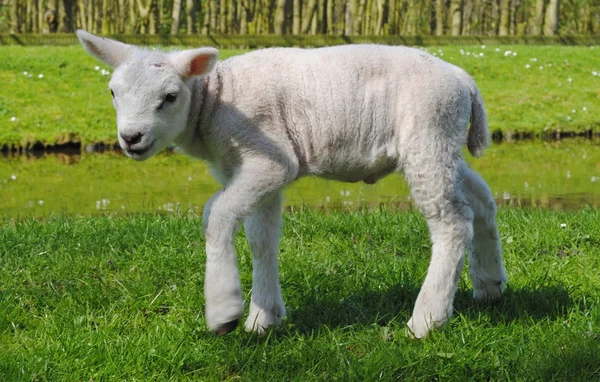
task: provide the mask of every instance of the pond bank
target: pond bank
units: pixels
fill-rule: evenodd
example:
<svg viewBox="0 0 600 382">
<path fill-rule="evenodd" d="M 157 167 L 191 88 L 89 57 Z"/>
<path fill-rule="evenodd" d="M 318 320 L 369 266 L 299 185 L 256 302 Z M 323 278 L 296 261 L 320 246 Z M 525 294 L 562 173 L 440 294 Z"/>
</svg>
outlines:
<svg viewBox="0 0 600 382">
<path fill-rule="evenodd" d="M 58 153 L 69 155 L 81 155 L 83 152 L 88 153 L 123 152 L 118 143 L 110 142 L 102 142 L 83 144 L 79 141 L 74 141 L 58 144 L 45 144 L 39 141 L 33 144 L 29 144 L 24 146 L 12 144 L 0 144 L 0 153 L 5 157 L 12 155 L 30 155 L 34 157 L 39 157 L 45 154 Z M 515 131 L 511 130 L 505 131 L 497 130 L 492 132 L 492 139 L 495 144 L 538 141 L 547 142 L 554 142 L 569 139 L 580 139 L 593 140 L 600 139 L 600 130 L 590 129 L 583 131 L 573 131 L 551 130 L 539 133 L 524 131 Z M 172 152 L 174 148 L 167 148 L 166 150 Z"/>
</svg>

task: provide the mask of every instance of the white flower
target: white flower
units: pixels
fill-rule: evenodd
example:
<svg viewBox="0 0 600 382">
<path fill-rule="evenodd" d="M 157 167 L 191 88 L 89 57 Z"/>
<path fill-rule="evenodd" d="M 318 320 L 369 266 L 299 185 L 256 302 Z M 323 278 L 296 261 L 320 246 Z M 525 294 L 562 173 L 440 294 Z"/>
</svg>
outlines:
<svg viewBox="0 0 600 382">
<path fill-rule="evenodd" d="M 481 49 L 485 49 L 487 47 L 485 45 L 481 45 Z"/>
<path fill-rule="evenodd" d="M 530 67 L 529 63 L 528 65 L 527 63 L 525 66 L 526 69 L 529 69 Z"/>
<path fill-rule="evenodd" d="M 530 61 L 536 62 L 537 60 L 537 58 L 531 58 Z"/>
<path fill-rule="evenodd" d="M 508 50 L 504 52 L 504 56 L 508 56 L 512 54 L 512 51 Z"/>
<path fill-rule="evenodd" d="M 566 177 L 569 178 L 571 178 L 571 175 L 570 171 L 567 171 Z"/>
<path fill-rule="evenodd" d="M 14 116 L 10 118 L 11 123 L 12 122 L 14 122 L 18 119 Z"/>
<path fill-rule="evenodd" d="M 566 117 L 567 121 L 571 121 L 572 120 L 571 116 L 568 116 Z"/>
<path fill-rule="evenodd" d="M 468 52 L 466 53 L 468 57 L 469 56 L 471 55 L 471 52 Z"/>
<path fill-rule="evenodd" d="M 591 178 L 591 182 L 593 182 L 593 183 L 597 181 L 598 178 L 596 176 L 592 176 Z"/>
<path fill-rule="evenodd" d="M 498 52 L 501 50 L 498 48 L 496 48 L 495 51 Z"/>
<path fill-rule="evenodd" d="M 44 204 L 44 201 L 43 200 L 39 200 L 39 202 L 38 202 L 40 206 Z"/>
<path fill-rule="evenodd" d="M 548 67 L 552 67 L 553 66 L 551 62 L 550 64 L 549 62 Z"/>
<path fill-rule="evenodd" d="M 583 111 L 587 111 L 587 107 L 584 106 L 582 109 Z"/>
<path fill-rule="evenodd" d="M 192 177 L 190 175 L 188 178 L 188 181 L 192 181 Z"/>
<path fill-rule="evenodd" d="M 23 75 L 27 76 L 29 74 L 27 73 L 29 72 L 25 71 L 24 70 Z"/>
<path fill-rule="evenodd" d="M 18 177 L 14 174 L 12 174 L 11 177 L 12 180 L 16 180 L 17 178 Z"/>
<path fill-rule="evenodd" d="M 480 57 L 483 57 L 484 55 L 483 51 L 482 53 L 481 51 L 479 54 Z"/>
<path fill-rule="evenodd" d="M 38 77 L 40 79 L 41 79 L 45 76 L 43 74 L 39 74 Z"/>
<path fill-rule="evenodd" d="M 466 54 L 465 53 L 463 49 L 460 49 L 461 56 L 462 55 Z"/>
<path fill-rule="evenodd" d="M 568 82 L 571 83 L 572 83 L 572 78 L 568 78 Z"/>
<path fill-rule="evenodd" d="M 574 109 L 572 109 L 572 113 L 575 114 L 576 112 L 576 110 Z"/>
<path fill-rule="evenodd" d="M 510 193 L 509 193 L 505 191 L 504 193 L 503 191 L 503 200 L 510 200 L 511 198 L 511 197 Z"/>
<path fill-rule="evenodd" d="M 560 227 L 562 228 L 566 228 L 567 224 L 566 226 L 566 223 L 561 223 Z"/>
<path fill-rule="evenodd" d="M 95 68 L 93 68 L 97 71 L 101 69 L 100 68 L 99 66 L 95 66 Z"/>
<path fill-rule="evenodd" d="M 545 68 L 543 66 L 539 66 L 539 70 L 543 70 Z"/>
<path fill-rule="evenodd" d="M 513 56 L 517 56 L 517 52 L 513 52 L 512 54 Z"/>
<path fill-rule="evenodd" d="M 592 75 L 594 76 L 598 76 L 598 72 L 596 71 L 592 71 Z"/>
</svg>

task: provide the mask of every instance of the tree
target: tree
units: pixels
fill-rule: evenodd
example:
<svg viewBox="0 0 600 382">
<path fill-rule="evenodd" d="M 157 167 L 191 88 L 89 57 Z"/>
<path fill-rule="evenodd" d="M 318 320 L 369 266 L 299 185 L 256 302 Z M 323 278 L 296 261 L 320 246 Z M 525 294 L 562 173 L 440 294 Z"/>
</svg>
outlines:
<svg viewBox="0 0 600 382">
<path fill-rule="evenodd" d="M 180 23 L 181 5 L 182 7 L 181 0 L 173 0 L 172 21 L 170 31 L 171 35 L 177 35 L 179 31 Z"/>
<path fill-rule="evenodd" d="M 550 0 L 546 9 L 545 22 L 544 20 L 543 34 L 546 36 L 552 36 L 556 34 L 558 29 L 558 18 L 559 4 L 559 0 Z"/>
<path fill-rule="evenodd" d="M 449 15 L 451 24 L 451 33 L 453 36 L 457 36 L 461 34 L 462 11 L 462 0 L 451 0 L 450 7 Z"/>
</svg>

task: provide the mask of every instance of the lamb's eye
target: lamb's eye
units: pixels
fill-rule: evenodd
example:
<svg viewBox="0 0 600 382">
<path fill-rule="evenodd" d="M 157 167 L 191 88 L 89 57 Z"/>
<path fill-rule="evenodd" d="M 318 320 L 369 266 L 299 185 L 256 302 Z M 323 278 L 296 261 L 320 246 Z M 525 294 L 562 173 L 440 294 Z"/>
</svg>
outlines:
<svg viewBox="0 0 600 382">
<path fill-rule="evenodd" d="M 111 89 L 110 88 L 111 95 L 114 99 L 115 96 L 114 91 Z"/>
<path fill-rule="evenodd" d="M 177 97 L 178 94 L 176 93 L 170 93 L 166 95 L 165 100 L 166 102 L 170 102 L 171 103 L 175 101 Z"/>
</svg>

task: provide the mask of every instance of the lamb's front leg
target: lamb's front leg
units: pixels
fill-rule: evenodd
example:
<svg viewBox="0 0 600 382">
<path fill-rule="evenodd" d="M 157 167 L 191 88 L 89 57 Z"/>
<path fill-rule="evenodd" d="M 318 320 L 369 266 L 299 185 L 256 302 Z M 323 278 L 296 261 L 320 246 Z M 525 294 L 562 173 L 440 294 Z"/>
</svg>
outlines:
<svg viewBox="0 0 600 382">
<path fill-rule="evenodd" d="M 206 247 L 206 264 L 205 287 L 206 319 L 208 327 L 220 335 L 228 333 L 235 328 L 244 310 L 241 286 L 234 247 L 233 238 L 239 222 L 252 214 L 255 209 L 265 203 L 288 183 L 294 179 L 296 175 L 295 169 L 283 161 L 279 162 L 269 159 L 260 158 L 256 159 L 247 159 L 242 167 L 238 169 L 225 188 L 214 196 L 205 207 L 203 222 L 205 231 Z"/>
<path fill-rule="evenodd" d="M 279 325 L 285 314 L 285 309 L 278 277 L 278 269 L 277 262 L 279 241 L 281 234 L 281 192 L 277 192 L 265 200 L 245 222 L 245 230 L 253 255 L 253 272 L 252 293 L 249 314 L 245 324 L 246 330 L 262 334 L 266 328 L 272 325 Z"/>
<path fill-rule="evenodd" d="M 206 204 L 203 215 L 203 223 L 206 242 L 206 263 L 204 288 L 205 296 L 205 311 L 207 326 L 217 334 L 222 335 L 228 333 L 237 326 L 239 318 L 243 315 L 244 307 L 238 268 L 233 239 L 238 223 L 238 215 L 243 214 L 244 205 L 235 208 L 232 214 L 225 213 L 226 200 L 231 200 L 233 196 L 227 195 L 224 191 L 219 191 Z"/>
</svg>

